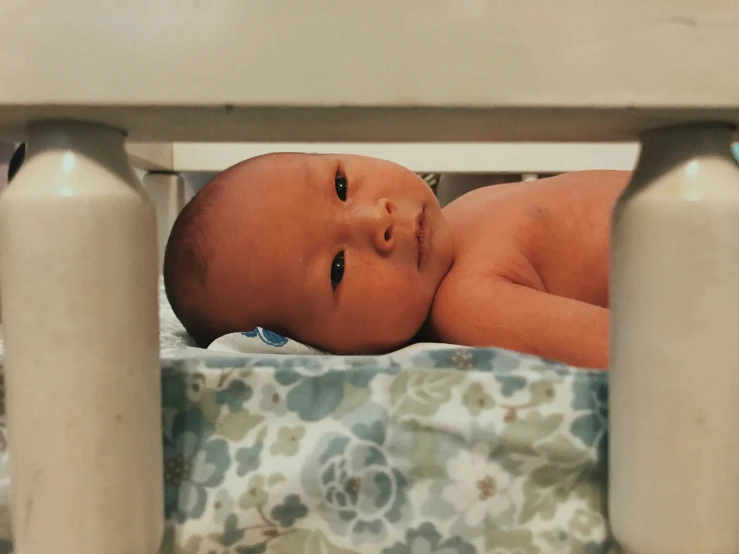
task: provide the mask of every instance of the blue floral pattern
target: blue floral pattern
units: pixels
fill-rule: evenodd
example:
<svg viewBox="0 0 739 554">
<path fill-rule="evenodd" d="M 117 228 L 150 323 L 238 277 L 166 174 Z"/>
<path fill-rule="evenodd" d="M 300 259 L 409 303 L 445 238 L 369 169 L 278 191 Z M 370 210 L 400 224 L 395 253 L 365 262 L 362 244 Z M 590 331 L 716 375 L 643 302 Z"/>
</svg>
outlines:
<svg viewBox="0 0 739 554">
<path fill-rule="evenodd" d="M 573 399 L 571 405 L 576 414 L 570 426 L 570 432 L 588 446 L 599 450 L 601 456 L 605 457 L 607 443 L 608 423 L 608 388 L 605 380 L 593 380 L 579 376 L 574 379 L 572 384 L 573 392 Z"/>
<path fill-rule="evenodd" d="M 405 535 L 405 542 L 401 542 L 389 548 L 383 550 L 381 554 L 416 554 L 420 552 L 432 554 L 436 553 L 453 554 L 476 554 L 477 551 L 473 545 L 465 541 L 459 536 L 443 539 L 435 526 L 429 522 L 425 522 L 416 529 L 409 529 Z"/>
<path fill-rule="evenodd" d="M 226 441 L 222 439 L 213 438 L 213 429 L 198 410 L 190 409 L 176 415 L 171 433 L 163 436 L 165 463 L 164 469 L 165 477 L 165 513 L 182 523 L 188 519 L 201 517 L 205 509 L 207 497 L 207 490 L 221 484 L 225 477 L 225 473 L 231 462 Z"/>
<path fill-rule="evenodd" d="M 387 442 L 386 414 L 380 406 L 367 405 L 361 412 L 344 421 L 345 431 L 325 434 L 319 441 L 314 452 L 308 455 L 301 478 L 304 489 L 317 503 L 317 511 L 335 534 L 347 537 L 355 544 L 376 541 L 387 536 L 389 528 L 401 526 L 410 520 L 410 507 L 407 496 L 408 480 L 394 464 Z"/>
<path fill-rule="evenodd" d="M 586 552 L 610 552 L 612 548 L 605 512 L 605 446 L 607 442 L 607 376 L 503 350 L 436 347 L 409 350 L 378 357 L 251 355 L 164 360 L 162 370 L 162 403 L 166 532 L 162 552 L 174 554 L 222 553 L 323 552 L 330 554 L 436 554 Z M 257 338 L 278 343 L 278 337 L 257 331 Z"/>
<path fill-rule="evenodd" d="M 289 342 L 287 338 L 278 334 L 263 328 L 257 326 L 254 330 L 242 333 L 242 335 L 251 338 L 257 337 L 270 346 L 280 347 L 285 345 Z"/>
</svg>

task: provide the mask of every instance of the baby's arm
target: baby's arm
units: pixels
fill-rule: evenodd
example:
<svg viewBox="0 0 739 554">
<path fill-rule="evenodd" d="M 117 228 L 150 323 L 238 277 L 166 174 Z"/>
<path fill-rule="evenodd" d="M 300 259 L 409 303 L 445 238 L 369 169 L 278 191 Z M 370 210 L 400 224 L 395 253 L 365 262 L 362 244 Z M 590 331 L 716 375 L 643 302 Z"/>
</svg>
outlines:
<svg viewBox="0 0 739 554">
<path fill-rule="evenodd" d="M 432 325 L 441 342 L 474 346 L 494 346 L 529 353 L 581 367 L 606 369 L 608 365 L 608 342 L 610 313 L 608 309 L 544 292 L 501 279 L 469 278 L 443 283 L 435 300 L 432 313 Z"/>
</svg>

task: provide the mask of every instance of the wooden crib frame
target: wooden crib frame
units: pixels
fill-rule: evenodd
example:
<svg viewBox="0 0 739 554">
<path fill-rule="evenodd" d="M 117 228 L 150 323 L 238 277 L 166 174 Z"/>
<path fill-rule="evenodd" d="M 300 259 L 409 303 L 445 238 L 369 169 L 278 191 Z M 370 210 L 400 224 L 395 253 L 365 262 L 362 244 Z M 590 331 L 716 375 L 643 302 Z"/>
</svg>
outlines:
<svg viewBox="0 0 739 554">
<path fill-rule="evenodd" d="M 100 554 L 100 536 L 117 537 L 105 552 L 154 554 L 161 526 L 156 488 L 162 484 L 154 444 L 159 423 L 153 394 L 119 379 L 122 373 L 148 383 L 130 368 L 131 360 L 144 360 L 148 373 L 156 374 L 156 344 L 151 335 L 155 306 L 154 222 L 148 207 L 132 199 L 122 142 L 113 137 L 119 129 L 133 142 L 428 142 L 635 142 L 648 130 L 686 123 L 719 122 L 739 124 L 739 75 L 729 62 L 739 51 L 739 10 L 734 0 L 650 2 L 631 0 L 527 0 L 512 3 L 498 0 L 290 1 L 289 6 L 269 0 L 158 0 L 127 2 L 116 0 L 11 0 L 0 7 L 0 133 L 15 141 L 30 135 L 44 154 L 30 158 L 15 184 L 18 192 L 3 199 L 1 288 L 4 308 L 16 553 Z M 106 367 L 97 381 L 124 409 L 116 413 L 94 403 L 95 390 L 77 390 L 76 402 L 62 401 L 71 390 L 57 375 L 98 375 Z M 75 450 L 96 457 L 95 442 L 115 433 L 120 442 L 108 442 L 104 459 L 111 474 L 81 476 L 91 463 Z M 40 427 L 32 415 L 54 400 L 58 426 Z M 64 463 L 51 464 L 29 439 L 54 442 Z M 142 479 L 126 481 L 115 456 L 133 456 Z M 87 509 L 100 533 L 79 533 L 77 509 Z M 109 299 L 113 290 L 121 296 L 108 313 L 97 312 L 90 299 Z M 141 507 L 143 514 L 124 529 L 120 523 Z M 73 192 L 65 198 L 66 174 L 74 175 Z M 103 223 L 113 216 L 119 222 L 113 231 Z M 38 388 L 36 397 L 24 394 L 32 382 Z M 120 269 L 100 272 L 100 264 L 113 264 Z M 97 228 L 95 241 L 80 231 Z M 33 224 L 41 205 L 45 219 Z M 633 513 L 634 521 L 656 514 Z M 154 511 L 142 509 L 146 497 Z M 79 418 L 87 410 L 96 417 Z"/>
<path fill-rule="evenodd" d="M 219 172 L 240 161 L 271 152 L 292 152 L 341 153 L 371 156 L 395 162 L 417 173 L 512 174 L 525 174 L 559 173 L 597 169 L 633 170 L 639 153 L 639 143 L 560 143 L 556 142 L 476 143 L 349 143 L 345 142 L 313 143 L 185 143 L 128 143 L 127 150 L 132 166 L 143 170 L 158 172 Z"/>
</svg>

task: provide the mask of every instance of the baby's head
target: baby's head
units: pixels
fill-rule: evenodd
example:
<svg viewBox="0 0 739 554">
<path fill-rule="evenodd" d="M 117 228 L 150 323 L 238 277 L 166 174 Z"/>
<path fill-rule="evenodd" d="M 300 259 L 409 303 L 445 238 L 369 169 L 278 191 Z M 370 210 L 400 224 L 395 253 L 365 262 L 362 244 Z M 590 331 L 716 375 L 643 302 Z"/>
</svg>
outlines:
<svg viewBox="0 0 739 554">
<path fill-rule="evenodd" d="M 209 182 L 183 210 L 172 229 L 165 256 L 164 274 L 166 290 L 175 313 L 198 344 L 205 345 L 226 333 L 247 331 L 259 326 L 338 355 L 389 351 L 412 340 L 427 318 L 436 290 L 452 264 L 454 250 L 452 236 L 431 188 L 419 177 L 397 164 L 373 158 L 343 155 L 273 154 L 250 159 L 226 170 Z"/>
</svg>

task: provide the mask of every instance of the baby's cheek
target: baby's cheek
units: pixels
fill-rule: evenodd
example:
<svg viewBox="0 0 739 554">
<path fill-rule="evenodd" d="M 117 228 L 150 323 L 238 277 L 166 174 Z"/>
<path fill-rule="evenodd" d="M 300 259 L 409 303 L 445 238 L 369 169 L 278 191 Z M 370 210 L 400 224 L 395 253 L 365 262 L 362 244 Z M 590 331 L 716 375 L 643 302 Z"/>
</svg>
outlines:
<svg viewBox="0 0 739 554">
<path fill-rule="evenodd" d="M 355 302 L 349 303 L 342 306 L 342 326 L 345 332 L 358 335 L 354 340 L 360 340 L 360 336 L 370 343 L 397 346 L 413 337 L 424 323 L 430 307 L 418 294 L 410 294 L 401 290 L 388 288 L 384 289 L 371 288 L 366 290 L 364 294 L 355 298 Z"/>
<path fill-rule="evenodd" d="M 382 309 L 384 313 L 382 317 L 378 315 L 378 319 L 386 319 L 387 325 L 394 328 L 396 333 L 404 338 L 408 338 L 416 334 L 426 319 L 430 310 L 431 304 L 430 300 L 425 299 L 417 288 L 401 291 L 397 291 L 393 298 L 383 303 Z"/>
</svg>

